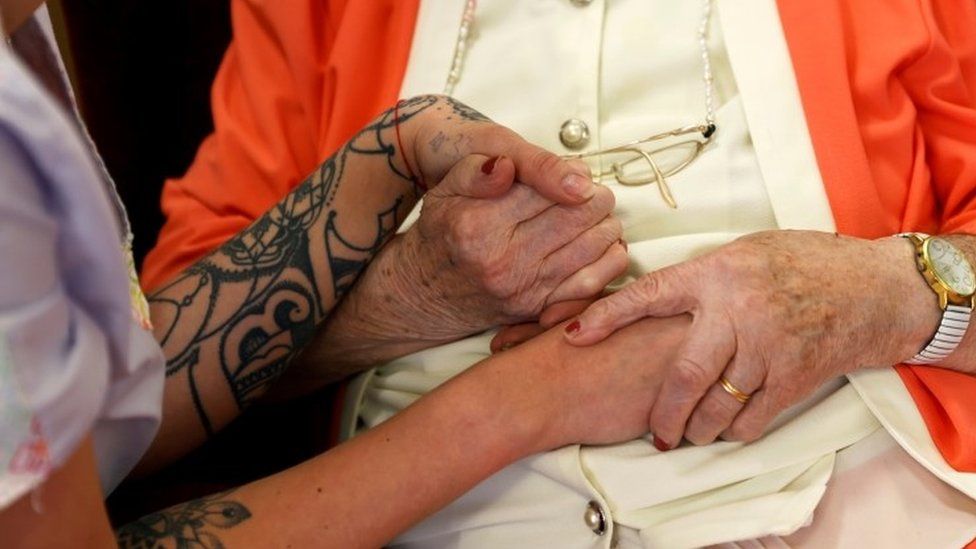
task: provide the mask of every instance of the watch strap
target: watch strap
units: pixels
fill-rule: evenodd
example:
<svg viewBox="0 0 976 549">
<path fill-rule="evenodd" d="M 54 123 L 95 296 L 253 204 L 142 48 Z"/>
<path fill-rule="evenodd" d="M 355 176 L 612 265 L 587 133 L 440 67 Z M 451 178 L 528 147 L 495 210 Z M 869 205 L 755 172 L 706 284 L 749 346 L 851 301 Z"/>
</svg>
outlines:
<svg viewBox="0 0 976 549">
<path fill-rule="evenodd" d="M 964 306 L 950 304 L 943 312 L 942 318 L 938 330 L 929 344 L 911 359 L 904 364 L 930 365 L 939 363 L 951 354 L 961 342 L 969 325 L 973 308 Z"/>
</svg>

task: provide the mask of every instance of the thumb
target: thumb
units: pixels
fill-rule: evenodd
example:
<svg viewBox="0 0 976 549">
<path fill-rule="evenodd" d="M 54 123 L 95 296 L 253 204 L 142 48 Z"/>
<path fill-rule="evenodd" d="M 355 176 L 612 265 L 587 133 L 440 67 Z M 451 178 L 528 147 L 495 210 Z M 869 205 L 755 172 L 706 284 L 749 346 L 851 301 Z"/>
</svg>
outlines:
<svg viewBox="0 0 976 549">
<path fill-rule="evenodd" d="M 478 154 L 469 154 L 454 164 L 437 186 L 430 192 L 442 196 L 461 196 L 471 198 L 492 198 L 500 196 L 506 193 L 514 183 L 515 173 L 514 163 L 510 158 L 503 156 L 490 157 Z"/>
<path fill-rule="evenodd" d="M 619 291 L 597 301 L 591 305 L 573 322 L 566 326 L 565 331 L 566 339 L 572 344 L 581 346 L 590 345 L 601 341 L 616 331 L 646 317 L 667 317 L 690 311 L 696 303 L 695 299 L 687 290 L 685 286 L 676 283 L 678 279 L 675 266 L 658 271 L 648 273 Z"/>
<path fill-rule="evenodd" d="M 543 196 L 558 203 L 569 205 L 577 205 L 585 202 L 593 196 L 596 190 L 589 167 L 583 161 L 570 161 L 562 158 L 549 151 L 523 141 L 516 146 L 511 147 L 508 151 L 515 164 L 519 181 L 533 188 Z"/>
<path fill-rule="evenodd" d="M 503 154 L 514 161 L 517 181 L 531 187 L 544 197 L 557 203 L 567 205 L 577 205 L 586 202 L 595 194 L 596 190 L 589 167 L 586 163 L 578 160 L 567 160 L 541 147 L 530 143 L 514 132 L 496 125 L 486 125 L 474 138 L 478 151 L 490 154 Z"/>
</svg>

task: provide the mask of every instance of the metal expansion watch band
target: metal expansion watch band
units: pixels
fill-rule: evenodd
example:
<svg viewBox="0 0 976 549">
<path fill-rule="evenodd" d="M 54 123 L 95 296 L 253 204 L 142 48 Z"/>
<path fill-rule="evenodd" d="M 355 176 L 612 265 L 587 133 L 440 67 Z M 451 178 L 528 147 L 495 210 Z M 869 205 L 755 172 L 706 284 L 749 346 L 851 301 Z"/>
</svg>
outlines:
<svg viewBox="0 0 976 549">
<path fill-rule="evenodd" d="M 973 308 L 950 304 L 944 311 L 939 327 L 935 335 L 928 345 L 911 359 L 905 362 L 906 364 L 927 365 L 939 363 L 953 352 L 961 342 L 969 325 Z"/>
</svg>

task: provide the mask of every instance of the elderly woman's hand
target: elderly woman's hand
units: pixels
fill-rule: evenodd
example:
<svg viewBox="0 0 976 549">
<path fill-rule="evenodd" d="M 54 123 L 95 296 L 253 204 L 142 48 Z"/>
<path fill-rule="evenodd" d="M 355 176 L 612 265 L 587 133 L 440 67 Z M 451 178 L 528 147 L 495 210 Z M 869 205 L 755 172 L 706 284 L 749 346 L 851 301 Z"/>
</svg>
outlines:
<svg viewBox="0 0 976 549">
<path fill-rule="evenodd" d="M 664 380 L 651 412 L 650 427 L 660 448 L 672 447 L 684 437 L 696 444 L 709 443 L 719 436 L 745 441 L 756 439 L 779 412 L 803 398 L 829 379 L 863 367 L 888 366 L 912 357 L 930 338 L 939 319 L 933 295 L 915 270 L 911 244 L 899 238 L 870 241 L 817 232 L 774 231 L 749 235 L 704 256 L 647 275 L 617 293 L 593 304 L 566 331 L 567 338 L 576 345 L 589 345 L 642 317 L 692 313 L 694 320 L 689 335 Z"/>
<path fill-rule="evenodd" d="M 384 246 L 328 321 L 325 328 L 296 361 L 301 367 L 288 370 L 302 376 L 301 387 L 309 387 L 406 354 L 483 331 L 494 326 L 535 319 L 551 304 L 597 296 L 609 282 L 624 272 L 628 262 L 619 221 L 612 216 L 614 201 L 611 191 L 592 183 L 587 165 L 562 160 L 449 97 L 423 96 L 405 101 L 379 124 L 384 128 L 398 128 L 404 155 L 391 160 L 394 172 L 417 182 L 419 189 L 429 188 L 417 223 Z"/>
<path fill-rule="evenodd" d="M 484 198 L 485 190 L 510 186 L 516 167 L 509 157 L 494 159 L 472 154 L 457 164 L 443 181 L 426 194 L 419 221 L 394 244 L 399 257 L 391 285 L 401 288 L 400 301 L 424 306 L 422 314 L 412 316 L 416 322 L 425 320 L 427 335 L 441 339 L 457 338 L 494 326 L 537 318 L 546 306 L 563 301 L 593 297 L 626 269 L 628 258 L 621 242 L 621 223 L 611 215 L 614 205 L 613 193 L 598 185 L 589 201 L 577 206 L 555 204 L 524 184 L 516 184 L 497 198 Z"/>
<path fill-rule="evenodd" d="M 405 305 L 414 302 L 415 307 L 405 307 L 418 338 L 441 341 L 469 335 L 498 324 L 533 320 L 548 306 L 561 301 L 592 298 L 627 267 L 620 222 L 612 216 L 614 197 L 608 189 L 593 184 L 588 167 L 582 162 L 570 162 L 526 141 L 517 134 L 451 97 L 428 95 L 402 101 L 395 110 L 393 122 L 403 145 L 405 167 L 427 191 L 419 221 L 390 247 L 399 257 L 384 286 L 396 290 L 396 302 Z"/>
</svg>

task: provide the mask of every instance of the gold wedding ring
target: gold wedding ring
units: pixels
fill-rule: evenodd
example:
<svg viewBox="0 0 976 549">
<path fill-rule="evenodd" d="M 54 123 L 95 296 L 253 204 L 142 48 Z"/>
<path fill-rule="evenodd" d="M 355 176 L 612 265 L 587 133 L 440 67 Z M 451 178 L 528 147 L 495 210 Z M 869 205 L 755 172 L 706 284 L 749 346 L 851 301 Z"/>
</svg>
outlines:
<svg viewBox="0 0 976 549">
<path fill-rule="evenodd" d="M 745 405 L 750 399 L 752 396 L 743 392 L 737 388 L 723 376 L 719 380 L 720 385 L 725 391 L 739 402 Z"/>
</svg>

